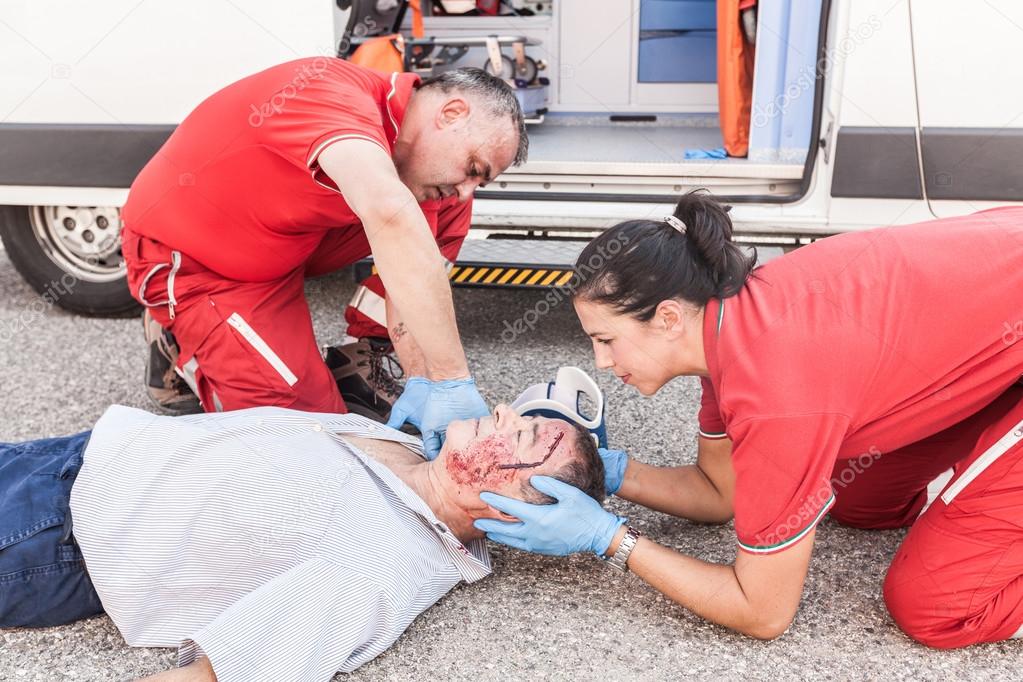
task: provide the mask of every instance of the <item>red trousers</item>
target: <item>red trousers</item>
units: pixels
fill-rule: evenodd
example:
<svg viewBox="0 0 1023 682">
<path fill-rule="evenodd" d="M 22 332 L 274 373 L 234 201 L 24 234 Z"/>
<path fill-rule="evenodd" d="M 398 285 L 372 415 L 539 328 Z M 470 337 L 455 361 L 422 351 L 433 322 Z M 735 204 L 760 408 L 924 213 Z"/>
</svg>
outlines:
<svg viewBox="0 0 1023 682">
<path fill-rule="evenodd" d="M 124 228 L 122 238 L 130 290 L 162 326 L 174 334 L 180 348 L 179 369 L 196 392 L 206 412 L 270 405 L 316 412 L 343 413 L 348 411 L 317 345 L 304 289 L 304 279 L 338 270 L 368 255 L 368 245 L 361 231 L 336 229 L 325 233 L 323 241 L 301 267 L 280 278 L 269 281 L 241 281 L 227 279 L 180 252 Z M 383 283 L 376 274 L 363 282 L 345 313 L 350 337 L 387 336 Z M 443 255 L 453 261 L 467 232 L 471 207 L 467 203 L 453 208 L 455 219 L 441 220 L 439 230 L 435 214 L 429 217 Z"/>
<path fill-rule="evenodd" d="M 888 528 L 912 525 L 889 567 L 884 584 L 884 599 L 894 620 L 907 635 L 929 647 L 950 648 L 1023 636 L 1023 386 L 1016 384 L 979 413 L 941 433 L 892 453 L 838 461 L 832 478 L 837 500 L 831 514 L 838 522 L 861 528 Z M 928 491 L 928 484 L 949 468 L 951 477 L 944 477 Z"/>
</svg>

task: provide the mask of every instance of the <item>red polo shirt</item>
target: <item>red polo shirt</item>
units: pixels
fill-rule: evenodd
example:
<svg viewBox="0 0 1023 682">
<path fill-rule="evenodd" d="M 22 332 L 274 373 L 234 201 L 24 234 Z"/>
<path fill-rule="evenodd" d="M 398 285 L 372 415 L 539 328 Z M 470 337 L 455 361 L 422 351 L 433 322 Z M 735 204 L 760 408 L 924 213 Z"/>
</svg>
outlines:
<svg viewBox="0 0 1023 682">
<path fill-rule="evenodd" d="M 963 217 L 841 235 L 809 245 L 759 268 L 737 296 L 707 304 L 704 333 L 711 388 L 701 411 L 701 430 L 713 435 L 723 426 L 733 445 L 735 527 L 741 549 L 764 554 L 784 549 L 807 533 L 835 501 L 830 479 L 836 460 L 888 454 L 941 431 L 980 411 L 1021 377 L 1023 365 L 1023 208 L 1009 207 Z"/>
<path fill-rule="evenodd" d="M 224 277 L 246 281 L 271 281 L 300 267 L 318 247 L 328 229 L 361 229 L 360 221 L 318 165 L 318 155 L 333 141 L 356 138 L 370 140 L 391 154 L 417 75 L 400 73 L 385 74 L 333 58 L 315 57 L 284 63 L 233 83 L 202 102 L 181 124 L 133 182 L 122 216 L 128 229 L 180 251 Z M 436 233 L 437 213 L 452 204 L 454 198 L 420 204 Z M 360 234 L 360 248 L 369 254 L 368 245 Z"/>
</svg>

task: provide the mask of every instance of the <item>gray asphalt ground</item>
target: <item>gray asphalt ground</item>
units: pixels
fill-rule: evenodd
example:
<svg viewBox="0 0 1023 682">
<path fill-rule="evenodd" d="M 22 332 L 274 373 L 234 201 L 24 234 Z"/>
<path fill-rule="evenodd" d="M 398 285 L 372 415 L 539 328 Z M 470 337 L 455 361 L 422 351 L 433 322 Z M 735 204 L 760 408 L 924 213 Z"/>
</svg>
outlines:
<svg viewBox="0 0 1023 682">
<path fill-rule="evenodd" d="M 754 641 L 705 622 L 665 599 L 633 576 L 613 574 L 589 555 L 563 559 L 536 557 L 494 545 L 495 574 L 487 580 L 456 590 L 416 621 L 392 649 L 350 676 L 356 680 L 656 680 L 694 678 L 755 679 L 1020 679 L 1023 641 L 980 646 L 958 651 L 931 651 L 904 637 L 887 614 L 880 593 L 885 570 L 904 533 L 850 530 L 825 520 L 820 530 L 800 612 L 787 634 L 772 643 Z M 111 402 L 149 408 L 142 386 L 144 347 L 139 321 L 90 319 L 43 307 L 0 250 L 0 330 L 18 330 L 0 345 L 0 440 L 9 441 L 68 434 L 89 428 Z M 489 402 L 510 401 L 528 384 L 550 378 L 559 365 L 573 364 L 595 374 L 590 350 L 568 303 L 562 304 L 538 321 L 535 329 L 508 343 L 501 340 L 505 325 L 535 308 L 537 293 L 460 290 L 456 298 L 463 339 L 477 377 Z M 49 630 L 0 630 L 0 680 L 123 680 L 164 670 L 173 664 L 174 650 L 127 648 L 110 620 L 104 616 Z M 653 399 L 645 399 L 607 374 L 598 379 L 608 396 L 610 440 L 644 461 L 661 464 L 693 462 L 695 456 L 698 383 L 691 379 L 675 381 Z M 736 554 L 732 527 L 695 525 L 614 500 L 611 507 L 657 541 L 707 561 L 730 562 Z M 321 342 L 337 342 L 343 333 L 342 307 L 355 287 L 348 271 L 310 283 L 307 290 Z"/>
</svg>

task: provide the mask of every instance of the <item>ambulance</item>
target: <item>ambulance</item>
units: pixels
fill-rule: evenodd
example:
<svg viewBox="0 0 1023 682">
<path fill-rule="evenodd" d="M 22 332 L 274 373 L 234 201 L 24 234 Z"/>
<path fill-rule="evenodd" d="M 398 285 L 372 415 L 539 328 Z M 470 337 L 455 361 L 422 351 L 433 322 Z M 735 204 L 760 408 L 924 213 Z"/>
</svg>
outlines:
<svg viewBox="0 0 1023 682">
<path fill-rule="evenodd" d="M 475 195 L 474 230 L 451 274 L 453 285 L 550 287 L 560 284 L 584 241 L 622 219 L 667 216 L 678 195 L 702 187 L 732 203 L 739 240 L 790 248 L 833 233 L 963 214 L 1023 199 L 1023 93 L 1011 71 L 1023 62 L 1023 4 L 1007 0 L 972 3 L 944 0 L 761 0 L 735 17 L 755 55 L 747 154 L 720 158 L 726 121 L 719 114 L 718 18 L 715 0 L 558 0 L 451 3 L 422 1 L 424 35 L 446 45 L 463 45 L 429 66 L 431 70 L 494 63 L 486 36 L 510 37 L 524 52 L 502 40 L 499 49 L 519 67 L 528 56 L 532 94 L 529 162 L 502 175 Z M 15 0 L 0 8 L 0 238 L 12 263 L 39 293 L 60 290 L 58 305 L 84 314 L 119 315 L 137 310 L 124 282 L 119 212 L 134 177 L 176 126 L 201 100 L 232 81 L 277 63 L 312 55 L 337 56 L 367 22 L 357 14 L 369 5 L 349 0 L 178 0 L 107 0 L 97 3 Z M 369 0 L 375 13 L 399 4 L 398 0 Z"/>
</svg>

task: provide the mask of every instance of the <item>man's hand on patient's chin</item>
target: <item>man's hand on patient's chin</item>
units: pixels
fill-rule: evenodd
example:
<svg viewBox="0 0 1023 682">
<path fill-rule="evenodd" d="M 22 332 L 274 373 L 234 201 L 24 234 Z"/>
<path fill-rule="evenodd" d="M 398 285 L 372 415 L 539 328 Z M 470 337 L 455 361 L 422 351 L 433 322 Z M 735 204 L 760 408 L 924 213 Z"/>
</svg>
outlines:
<svg viewBox="0 0 1023 682">
<path fill-rule="evenodd" d="M 170 670 L 140 679 L 139 682 L 216 682 L 217 678 L 210 663 L 208 658 L 203 657 L 186 666 Z"/>
<path fill-rule="evenodd" d="M 407 381 L 402 396 L 394 403 L 387 426 L 398 429 L 405 422 L 411 423 L 422 431 L 424 448 L 427 459 L 434 460 L 441 450 L 443 438 L 447 425 L 452 421 L 487 416 L 489 411 L 472 378 L 453 380 L 432 381 L 422 377 L 412 377 Z"/>
</svg>

